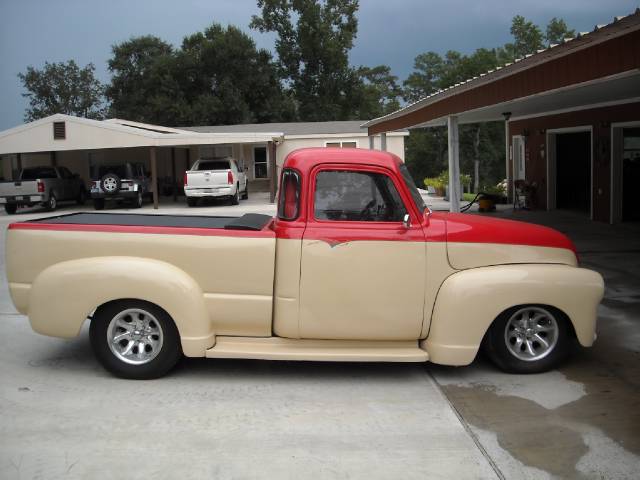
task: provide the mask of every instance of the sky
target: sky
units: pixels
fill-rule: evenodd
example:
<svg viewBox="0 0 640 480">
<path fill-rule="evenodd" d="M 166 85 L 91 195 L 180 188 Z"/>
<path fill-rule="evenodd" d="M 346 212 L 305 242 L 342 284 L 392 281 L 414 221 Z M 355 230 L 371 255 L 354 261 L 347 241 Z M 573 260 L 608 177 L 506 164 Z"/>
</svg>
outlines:
<svg viewBox="0 0 640 480">
<path fill-rule="evenodd" d="M 74 59 L 81 67 L 91 62 L 95 65 L 98 78 L 105 83 L 110 80 L 107 64 L 112 45 L 140 35 L 153 34 L 179 47 L 184 36 L 204 29 L 213 22 L 236 25 L 252 36 L 259 47 L 273 50 L 274 36 L 250 30 L 248 26 L 252 15 L 259 13 L 255 0 L 0 0 L 0 131 L 22 123 L 27 102 L 21 95 L 24 91 L 16 75 L 30 66 L 41 68 L 45 61 L 58 62 Z M 352 64 L 371 66 L 387 64 L 401 81 L 411 73 L 415 56 L 429 50 L 443 53 L 450 49 L 468 53 L 480 47 L 492 48 L 510 41 L 509 29 L 512 17 L 519 14 L 544 27 L 552 17 L 561 17 L 576 31 L 591 31 L 595 25 L 612 22 L 614 16 L 631 14 L 640 4 L 640 0 L 474 0 L 360 0 L 358 34 L 349 58 Z"/>
</svg>

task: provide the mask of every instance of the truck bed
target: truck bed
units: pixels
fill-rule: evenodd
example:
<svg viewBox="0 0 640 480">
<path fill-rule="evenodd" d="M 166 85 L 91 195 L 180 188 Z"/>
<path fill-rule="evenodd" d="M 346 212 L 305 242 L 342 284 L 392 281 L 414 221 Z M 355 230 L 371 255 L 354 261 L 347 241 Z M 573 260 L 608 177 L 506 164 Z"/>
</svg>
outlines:
<svg viewBox="0 0 640 480">
<path fill-rule="evenodd" d="M 249 213 L 239 217 L 213 216 L 167 215 L 143 214 L 101 213 L 82 213 L 76 213 L 30 220 L 22 223 L 33 224 L 86 225 L 131 226 L 181 228 L 192 228 L 215 229 L 258 231 L 264 230 L 273 218 L 267 215 Z"/>
</svg>

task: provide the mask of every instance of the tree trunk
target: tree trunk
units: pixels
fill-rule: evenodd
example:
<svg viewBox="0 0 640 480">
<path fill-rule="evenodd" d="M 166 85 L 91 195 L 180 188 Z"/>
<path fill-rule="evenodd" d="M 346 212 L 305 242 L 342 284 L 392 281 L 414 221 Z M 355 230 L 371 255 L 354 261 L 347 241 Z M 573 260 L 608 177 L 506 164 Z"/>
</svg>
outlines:
<svg viewBox="0 0 640 480">
<path fill-rule="evenodd" d="M 478 124 L 477 126 L 475 138 L 474 143 L 474 193 L 479 193 L 479 169 L 480 163 L 479 150 L 480 140 L 481 124 Z"/>
</svg>

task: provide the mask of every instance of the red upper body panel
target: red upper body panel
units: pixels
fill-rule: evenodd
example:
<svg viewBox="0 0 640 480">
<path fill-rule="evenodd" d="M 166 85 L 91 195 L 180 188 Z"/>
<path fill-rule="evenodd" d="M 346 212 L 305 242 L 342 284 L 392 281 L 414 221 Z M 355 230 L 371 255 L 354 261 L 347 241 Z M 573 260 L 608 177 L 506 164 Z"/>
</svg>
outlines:
<svg viewBox="0 0 640 480">
<path fill-rule="evenodd" d="M 346 148 L 309 148 L 294 151 L 286 157 L 284 168 L 295 169 L 301 176 L 301 185 L 299 217 L 290 221 L 277 218 L 261 231 L 250 231 L 215 229 L 108 225 L 75 225 L 38 223 L 15 223 L 10 225 L 9 229 L 33 229 L 138 233 L 175 234 L 218 236 L 259 237 L 273 237 L 287 239 L 314 239 L 326 241 L 331 244 L 352 241 L 411 241 L 477 243 L 491 243 L 550 247 L 568 249 L 575 253 L 575 247 L 569 238 L 555 230 L 538 225 L 477 215 L 421 212 L 415 204 L 400 172 L 401 161 L 397 156 L 382 151 Z M 388 174 L 396 186 L 411 216 L 411 226 L 408 230 L 397 222 L 354 222 L 317 220 L 313 218 L 313 186 L 311 181 L 316 171 L 333 165 L 352 170 L 374 170 Z M 294 205 L 288 205 L 289 210 L 294 211 Z"/>
</svg>

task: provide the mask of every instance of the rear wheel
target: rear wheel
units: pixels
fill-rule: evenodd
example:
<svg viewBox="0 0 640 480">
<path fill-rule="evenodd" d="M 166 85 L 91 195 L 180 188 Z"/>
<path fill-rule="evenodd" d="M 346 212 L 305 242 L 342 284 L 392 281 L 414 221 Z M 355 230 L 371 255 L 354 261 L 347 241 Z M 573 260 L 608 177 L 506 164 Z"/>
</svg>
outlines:
<svg viewBox="0 0 640 480">
<path fill-rule="evenodd" d="M 233 205 L 238 205 L 239 203 L 239 185 L 236 186 L 236 191 L 234 195 L 231 198 L 230 204 Z"/>
<path fill-rule="evenodd" d="M 485 338 L 484 345 L 487 354 L 498 367 L 507 372 L 514 373 L 538 373 L 547 371 L 555 367 L 568 356 L 571 339 L 569 332 L 569 320 L 562 312 L 555 308 L 543 305 L 522 305 L 509 309 L 501 314 L 491 326 Z"/>
<path fill-rule="evenodd" d="M 194 197 L 187 197 L 187 205 L 190 207 L 194 207 L 197 205 L 198 201 L 198 199 Z"/>
<path fill-rule="evenodd" d="M 136 196 L 133 202 L 133 207 L 136 208 L 141 208 L 143 205 L 143 196 L 141 192 L 139 191 Z"/>
<path fill-rule="evenodd" d="M 11 215 L 16 213 L 17 211 L 17 204 L 13 203 L 8 203 L 4 206 L 6 213 Z"/>
<path fill-rule="evenodd" d="M 105 200 L 103 199 L 94 199 L 94 209 L 97 210 L 103 210 L 105 206 Z"/>
<path fill-rule="evenodd" d="M 86 192 L 83 187 L 82 190 L 81 188 L 76 199 L 76 203 L 81 206 L 85 204 L 87 195 L 86 196 Z"/>
<path fill-rule="evenodd" d="M 48 200 L 45 205 L 46 209 L 50 211 L 52 211 L 56 210 L 57 206 L 57 201 L 56 197 L 53 192 L 51 192 Z"/>
<path fill-rule="evenodd" d="M 146 379 L 157 378 L 167 373 L 178 361 L 182 355 L 179 333 L 172 319 L 163 309 L 149 302 L 132 299 L 126 299 L 109 303 L 97 309 L 90 326 L 90 338 L 93 350 L 97 358 L 108 371 L 120 377 L 134 379 Z"/>
</svg>

